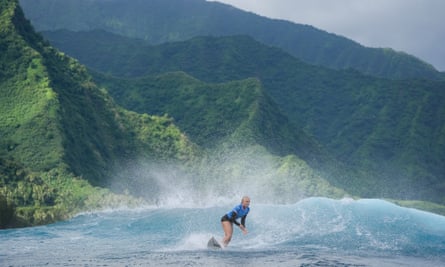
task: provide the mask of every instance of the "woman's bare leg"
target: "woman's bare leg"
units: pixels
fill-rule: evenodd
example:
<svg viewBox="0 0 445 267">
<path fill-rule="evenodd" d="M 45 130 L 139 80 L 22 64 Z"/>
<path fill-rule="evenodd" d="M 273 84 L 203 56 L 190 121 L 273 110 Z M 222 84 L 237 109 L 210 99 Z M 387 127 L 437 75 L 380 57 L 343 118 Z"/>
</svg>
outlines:
<svg viewBox="0 0 445 267">
<path fill-rule="evenodd" d="M 223 244 L 225 247 L 228 246 L 228 245 L 231 240 L 233 232 L 233 226 L 231 222 L 227 221 L 222 221 L 224 222 L 221 222 L 224 233 Z"/>
</svg>

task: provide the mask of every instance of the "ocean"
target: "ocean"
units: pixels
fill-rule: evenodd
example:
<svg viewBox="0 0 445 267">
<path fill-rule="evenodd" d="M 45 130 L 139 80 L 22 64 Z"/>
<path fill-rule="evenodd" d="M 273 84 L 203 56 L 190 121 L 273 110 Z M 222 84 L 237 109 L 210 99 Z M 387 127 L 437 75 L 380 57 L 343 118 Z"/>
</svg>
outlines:
<svg viewBox="0 0 445 267">
<path fill-rule="evenodd" d="M 246 222 L 249 233 L 245 235 L 238 229 L 234 229 L 234 235 L 229 246 L 222 250 L 207 249 L 207 241 L 213 236 L 221 240 L 223 233 L 220 223 L 220 217 L 238 203 L 218 200 L 196 206 L 180 203 L 165 205 L 114 209 L 83 213 L 69 220 L 49 225 L 0 231 L 0 266 L 417 266 L 445 266 L 445 217 L 413 209 L 400 207 L 384 200 L 372 199 L 348 199 L 308 198 L 293 204 L 261 204 L 252 199 L 251 210 Z"/>
</svg>

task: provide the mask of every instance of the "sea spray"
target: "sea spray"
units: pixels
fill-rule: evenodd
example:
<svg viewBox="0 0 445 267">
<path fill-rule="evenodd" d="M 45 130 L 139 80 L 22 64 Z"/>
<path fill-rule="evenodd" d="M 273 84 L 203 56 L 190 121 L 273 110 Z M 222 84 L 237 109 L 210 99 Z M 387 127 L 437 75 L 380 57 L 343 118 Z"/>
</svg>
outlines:
<svg viewBox="0 0 445 267">
<path fill-rule="evenodd" d="M 229 149 L 214 151 L 199 161 L 188 165 L 184 165 L 177 162 L 152 162 L 142 159 L 128 162 L 115 171 L 115 176 L 110 180 L 111 188 L 115 191 L 126 192 L 146 199 L 149 203 L 157 205 L 168 205 L 173 206 L 177 203 L 193 205 L 208 206 L 217 203 L 223 204 L 237 202 L 242 195 L 250 195 L 256 203 L 271 204 L 287 204 L 295 202 L 309 196 L 322 195 L 338 198 L 348 194 L 343 191 L 330 185 L 326 180 L 319 176 L 302 160 L 295 156 L 280 157 L 272 155 L 260 146 L 248 146 L 238 149 Z"/>
</svg>

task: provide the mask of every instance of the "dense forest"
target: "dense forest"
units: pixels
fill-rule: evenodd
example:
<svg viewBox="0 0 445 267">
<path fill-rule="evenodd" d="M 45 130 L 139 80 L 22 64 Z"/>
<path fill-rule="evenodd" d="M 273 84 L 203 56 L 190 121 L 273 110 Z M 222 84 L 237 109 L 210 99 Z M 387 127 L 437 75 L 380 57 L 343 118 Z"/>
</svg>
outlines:
<svg viewBox="0 0 445 267">
<path fill-rule="evenodd" d="M 222 36 L 247 35 L 267 45 L 280 48 L 293 56 L 311 64 L 337 69 L 355 69 L 363 73 L 380 77 L 399 79 L 419 78 L 436 79 L 445 79 L 444 74 L 437 71 L 429 64 L 403 52 L 397 52 L 390 48 L 368 48 L 341 36 L 335 35 L 308 25 L 296 24 L 288 21 L 265 18 L 252 13 L 243 11 L 224 4 L 202 0 L 155 0 L 145 1 L 141 0 L 123 1 L 55 0 L 20 0 L 26 14 L 38 31 L 52 31 L 65 29 L 75 31 L 83 31 L 102 30 L 122 36 L 144 40 L 153 45 L 171 42 L 183 41 L 200 36 Z"/>
<path fill-rule="evenodd" d="M 313 137 L 338 160 L 347 165 L 346 169 L 358 169 L 361 174 L 353 174 L 348 179 L 337 178 L 338 185 L 352 193 L 365 197 L 386 197 L 426 199 L 441 202 L 445 183 L 437 183 L 438 176 L 442 181 L 445 170 L 440 161 L 445 157 L 444 140 L 442 135 L 445 109 L 445 83 L 441 81 L 420 79 L 410 80 L 398 80 L 378 78 L 364 75 L 356 71 L 338 71 L 307 64 L 276 48 L 266 46 L 247 36 L 215 37 L 197 37 L 190 40 L 154 46 L 104 32 L 58 32 L 43 32 L 50 42 L 97 72 L 107 75 L 94 74 L 96 81 L 108 88 L 111 95 L 122 105 L 135 111 L 161 115 L 167 113 L 178 119 L 178 126 L 190 133 L 192 138 L 197 135 L 189 128 L 196 124 L 189 123 L 193 115 L 189 111 L 197 106 L 178 101 L 179 95 L 168 95 L 168 87 L 178 88 L 180 84 L 158 84 L 156 76 L 166 72 L 183 71 L 206 82 L 226 82 L 253 77 L 259 81 L 265 92 L 276 103 L 278 108 L 289 121 L 289 125 L 296 125 Z M 281 154 L 292 153 L 302 156 L 299 152 L 284 149 L 290 145 L 282 145 Z M 275 140 L 286 143 L 288 138 L 283 136 Z M 207 130 L 212 131 L 211 120 L 207 120 Z M 205 140 L 194 140 L 201 144 L 210 143 Z M 429 187 L 433 182 L 437 185 L 436 190 Z M 185 114 L 189 115 L 187 122 L 183 121 Z M 195 91 L 197 97 L 204 93 Z M 365 187 L 363 181 L 370 181 Z"/>
<path fill-rule="evenodd" d="M 190 159 L 197 149 L 174 125 L 170 118 L 153 116 L 131 112 L 117 106 L 108 94 L 95 85 L 85 68 L 76 61 L 64 55 L 53 48 L 39 35 L 35 33 L 32 27 L 25 18 L 17 1 L 1 1 L 1 37 L 0 114 L 0 132 L 2 137 L 0 141 L 0 194 L 2 214 L 1 227 L 47 223 L 65 218 L 74 213 L 87 208 L 97 207 L 106 202 L 111 205 L 123 201 L 134 202 L 138 200 L 125 196 L 114 195 L 109 191 L 95 186 L 104 186 L 112 171 L 110 167 L 126 159 L 143 155 L 154 156 L 158 159 L 179 159 L 184 153 Z"/>
</svg>

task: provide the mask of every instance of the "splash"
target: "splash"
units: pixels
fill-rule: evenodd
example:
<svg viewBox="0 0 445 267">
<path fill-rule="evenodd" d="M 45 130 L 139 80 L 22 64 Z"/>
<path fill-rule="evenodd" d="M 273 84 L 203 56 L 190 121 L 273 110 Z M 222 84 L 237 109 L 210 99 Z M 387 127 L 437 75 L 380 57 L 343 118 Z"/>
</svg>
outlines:
<svg viewBox="0 0 445 267">
<path fill-rule="evenodd" d="M 315 174 L 305 162 L 295 156 L 279 157 L 270 154 L 262 147 L 256 146 L 240 149 L 226 149 L 214 152 L 191 167 L 173 163 L 156 163 L 139 160 L 128 164 L 119 170 L 113 180 L 111 187 L 118 191 L 126 191 L 143 198 L 156 205 L 171 207 L 192 207 L 197 205 L 206 207 L 238 202 L 242 195 L 249 195 L 257 203 L 283 204 L 292 203 L 311 195 L 323 195 L 335 197 L 341 197 L 347 193 L 333 187 L 325 180 Z"/>
</svg>

